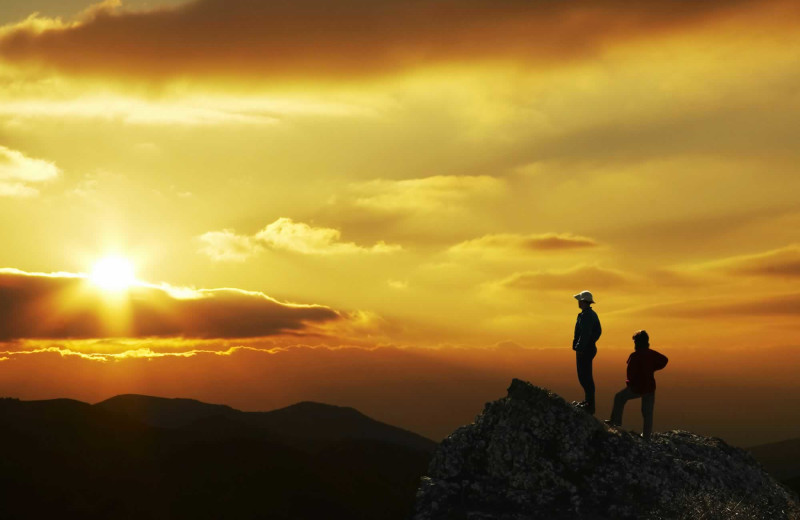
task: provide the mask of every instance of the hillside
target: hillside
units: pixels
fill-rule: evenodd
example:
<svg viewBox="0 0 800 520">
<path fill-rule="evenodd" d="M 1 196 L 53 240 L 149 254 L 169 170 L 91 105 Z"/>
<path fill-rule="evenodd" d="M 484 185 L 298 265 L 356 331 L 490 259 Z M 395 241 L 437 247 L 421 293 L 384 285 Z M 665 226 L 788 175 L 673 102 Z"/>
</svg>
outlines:
<svg viewBox="0 0 800 520">
<path fill-rule="evenodd" d="M 0 460 L 0 519 L 64 517 L 91 519 L 177 519 L 262 518 L 295 520 L 327 518 L 368 519 L 407 519 L 420 476 L 424 473 L 435 443 L 412 433 L 375 421 L 351 409 L 307 403 L 274 412 L 255 414 L 185 399 L 167 399 L 144 396 L 119 396 L 95 405 L 69 400 L 31 401 L 0 399 L 0 441 L 6 448 Z"/>
<path fill-rule="evenodd" d="M 532 518 L 565 519 L 663 519 L 682 518 L 727 519 L 796 519 L 800 512 L 794 498 L 745 451 L 728 445 L 722 440 L 679 431 L 654 434 L 649 442 L 632 433 L 609 426 L 568 404 L 560 396 L 515 378 L 509 388 L 507 397 L 487 404 L 474 423 L 458 429 L 439 445 L 418 493 L 415 520 L 448 520 L 452 518 L 467 518 L 501 520 L 524 520 Z"/>
</svg>

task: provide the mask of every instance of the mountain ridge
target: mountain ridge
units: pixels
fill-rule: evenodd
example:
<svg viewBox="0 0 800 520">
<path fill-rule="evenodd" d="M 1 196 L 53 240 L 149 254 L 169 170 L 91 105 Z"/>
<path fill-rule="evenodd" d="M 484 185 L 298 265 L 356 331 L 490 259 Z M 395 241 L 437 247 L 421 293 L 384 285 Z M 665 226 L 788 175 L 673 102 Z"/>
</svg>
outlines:
<svg viewBox="0 0 800 520">
<path fill-rule="evenodd" d="M 297 446 L 323 441 L 341 441 L 349 439 L 371 440 L 392 443 L 430 452 L 435 448 L 435 441 L 413 432 L 375 420 L 354 408 L 310 401 L 303 401 L 270 411 L 241 411 L 226 405 L 211 404 L 193 399 L 156 397 L 139 394 L 122 394 L 91 405 L 100 409 L 121 414 L 152 426 L 173 429 L 188 428 L 217 419 L 228 419 L 232 432 L 236 427 L 253 428 Z"/>
<path fill-rule="evenodd" d="M 800 438 L 794 438 L 771 443 L 762 444 L 750 447 L 746 449 L 763 465 L 766 470 L 778 479 L 782 481 L 798 480 L 800 477 Z M 794 485 L 793 488 L 798 491 L 798 486 Z"/>
<path fill-rule="evenodd" d="M 24 401 L 10 398 L 0 399 L 0 445 L 11 447 L 0 456 L 0 519 L 70 517 L 89 519 L 232 519 L 317 520 L 321 518 L 371 520 L 406 520 L 410 514 L 415 490 L 428 464 L 434 441 L 373 420 L 353 409 L 317 404 L 290 407 L 281 415 L 241 412 L 224 405 L 208 405 L 199 401 L 134 395 L 115 399 L 98 406 L 67 399 Z M 308 433 L 314 414 L 324 409 L 329 415 L 327 422 Z M 329 431 L 325 424 L 334 424 L 339 417 L 346 426 Z M 281 417 L 298 420 L 279 429 Z M 178 420 L 171 419 L 166 411 L 176 411 Z M 136 419 L 136 414 L 149 419 L 153 424 Z"/>
</svg>

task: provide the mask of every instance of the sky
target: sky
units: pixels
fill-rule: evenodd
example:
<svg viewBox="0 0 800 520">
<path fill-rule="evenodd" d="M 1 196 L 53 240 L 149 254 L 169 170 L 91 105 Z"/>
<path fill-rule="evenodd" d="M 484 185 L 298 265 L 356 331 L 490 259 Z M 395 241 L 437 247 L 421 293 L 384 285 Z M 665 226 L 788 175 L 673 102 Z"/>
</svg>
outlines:
<svg viewBox="0 0 800 520">
<path fill-rule="evenodd" d="M 786 0 L 741 1 L 479 0 L 117 1 L 5 0 L 0 21 L 0 394 L 29 399 L 68 397 L 94 402 L 122 393 L 190 397 L 260 411 L 307 399 L 349 406 L 438 440 L 472 418 L 516 376 L 555 390 L 569 400 L 581 398 L 571 345 L 578 291 L 592 290 L 604 331 L 596 363 L 601 416 L 621 386 L 634 330 L 647 329 L 653 346 L 672 360 L 659 379 L 656 429 L 688 429 L 749 445 L 799 436 L 795 397 L 800 387 L 792 371 L 800 357 L 800 147 L 800 5 Z M 625 422 L 639 428 L 633 405 Z"/>
</svg>

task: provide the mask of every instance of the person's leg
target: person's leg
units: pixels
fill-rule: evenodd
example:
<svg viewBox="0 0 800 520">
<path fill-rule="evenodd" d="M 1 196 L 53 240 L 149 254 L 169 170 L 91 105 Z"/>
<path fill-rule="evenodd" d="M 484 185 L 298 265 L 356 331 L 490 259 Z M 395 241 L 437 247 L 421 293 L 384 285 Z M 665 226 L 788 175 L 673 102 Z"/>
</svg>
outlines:
<svg viewBox="0 0 800 520">
<path fill-rule="evenodd" d="M 642 396 L 642 404 L 641 406 L 643 418 L 643 437 L 648 440 L 652 432 L 653 424 L 654 403 L 655 397 L 655 393 L 653 392 Z"/>
<path fill-rule="evenodd" d="M 589 409 L 593 413 L 595 406 L 595 385 L 593 379 L 592 362 L 596 354 L 596 350 L 588 352 L 584 352 L 576 351 L 576 362 L 579 382 L 584 390 L 585 396 L 585 400 Z"/>
<path fill-rule="evenodd" d="M 585 358 L 580 351 L 575 351 L 576 359 L 576 365 L 578 381 L 584 390 L 585 394 L 584 378 L 585 366 Z M 586 401 L 585 396 L 584 398 L 584 404 Z"/>
<path fill-rule="evenodd" d="M 625 405 L 628 400 L 639 397 L 639 395 L 635 393 L 627 387 L 626 387 L 615 395 L 613 408 L 611 416 L 611 422 L 617 426 L 621 426 L 624 408 Z"/>
</svg>

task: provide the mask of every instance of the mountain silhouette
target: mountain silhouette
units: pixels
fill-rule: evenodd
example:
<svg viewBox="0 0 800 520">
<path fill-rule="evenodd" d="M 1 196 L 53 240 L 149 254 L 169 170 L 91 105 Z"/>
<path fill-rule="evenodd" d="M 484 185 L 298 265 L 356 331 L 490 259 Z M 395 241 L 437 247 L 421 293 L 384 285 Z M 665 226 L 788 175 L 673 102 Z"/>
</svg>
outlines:
<svg viewBox="0 0 800 520">
<path fill-rule="evenodd" d="M 177 398 L 166 398 L 132 394 L 125 394 L 116 396 L 92 406 L 96 408 L 125 415 L 145 424 L 158 427 L 175 428 L 190 425 L 199 420 L 210 417 L 222 417 L 236 413 L 238 411 L 228 406 L 204 403 L 193 399 Z"/>
<path fill-rule="evenodd" d="M 793 490 L 795 493 L 800 494 L 800 438 L 796 438 L 783 441 L 755 446 L 747 449 L 762 465 L 769 473 Z"/>
<path fill-rule="evenodd" d="M 107 411 L 119 413 L 137 421 L 153 426 L 167 428 L 207 430 L 224 426 L 230 432 L 237 432 L 242 435 L 271 437 L 297 447 L 307 448 L 338 441 L 353 440 L 375 441 L 402 446 L 430 453 L 434 450 L 436 443 L 420 435 L 372 419 L 353 408 L 337 406 L 314 402 L 302 402 L 277 410 L 265 412 L 243 412 L 224 405 L 215 405 L 189 399 L 171 399 L 139 395 L 128 394 L 114 397 L 93 406 Z"/>
<path fill-rule="evenodd" d="M 374 421 L 353 409 L 307 402 L 271 412 L 242 412 L 229 407 L 190 400 L 125 395 L 93 405 L 73 400 L 22 401 L 0 398 L 0 442 L 4 448 L 0 461 L 0 519 L 67 517 L 90 519 L 252 519 L 404 519 L 410 515 L 419 478 L 425 473 L 434 442 L 407 431 Z"/>
</svg>

